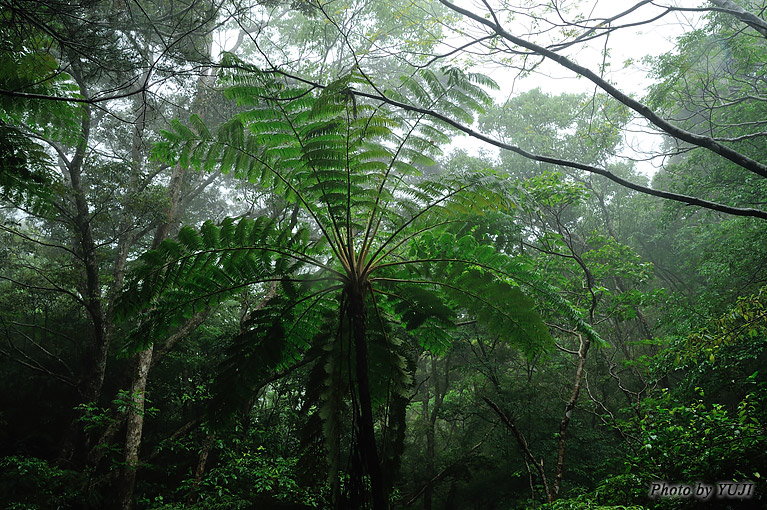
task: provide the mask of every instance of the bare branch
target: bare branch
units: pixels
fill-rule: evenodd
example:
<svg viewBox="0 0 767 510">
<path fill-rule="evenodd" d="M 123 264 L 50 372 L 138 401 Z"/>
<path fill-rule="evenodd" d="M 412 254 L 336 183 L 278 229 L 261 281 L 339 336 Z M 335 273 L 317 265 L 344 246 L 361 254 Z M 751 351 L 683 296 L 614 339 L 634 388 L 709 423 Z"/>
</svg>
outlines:
<svg viewBox="0 0 767 510">
<path fill-rule="evenodd" d="M 767 38 L 767 22 L 755 15 L 747 11 L 742 7 L 731 0 L 710 0 L 711 3 L 718 7 L 720 11 L 730 14 L 746 24 Z"/>
<path fill-rule="evenodd" d="M 641 193 L 675 201 L 731 215 L 752 217 L 767 219 L 767 211 L 753 208 L 736 207 L 678 193 L 660 190 L 632 182 L 613 173 L 606 169 L 584 163 L 533 153 L 514 145 L 506 143 L 483 134 L 447 116 L 431 110 L 394 100 L 381 93 L 370 93 L 353 89 L 349 91 L 357 96 L 384 102 L 390 105 L 409 111 L 425 114 L 439 120 L 472 137 L 504 150 L 513 152 L 531 160 L 581 170 L 603 176 L 620 185 Z M 325 85 L 277 69 L 269 71 L 320 89 L 324 89 Z"/>
</svg>

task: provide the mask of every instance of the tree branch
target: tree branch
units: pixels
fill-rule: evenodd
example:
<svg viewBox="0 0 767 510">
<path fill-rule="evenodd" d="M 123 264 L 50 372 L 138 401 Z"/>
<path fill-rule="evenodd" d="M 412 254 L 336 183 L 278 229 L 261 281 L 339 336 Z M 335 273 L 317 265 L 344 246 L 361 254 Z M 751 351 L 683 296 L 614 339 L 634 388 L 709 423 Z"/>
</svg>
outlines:
<svg viewBox="0 0 767 510">
<path fill-rule="evenodd" d="M 514 145 L 497 140 L 481 133 L 453 119 L 435 111 L 394 100 L 382 94 L 376 94 L 352 89 L 349 91 L 357 96 L 383 102 L 402 109 L 408 111 L 426 114 L 451 126 L 465 134 L 494 146 L 517 154 L 531 160 L 581 170 L 602 176 L 620 185 L 641 193 L 731 215 L 753 217 L 767 220 L 767 211 L 753 208 L 746 208 L 736 207 L 678 193 L 660 190 L 634 183 L 600 167 L 559 158 L 533 153 Z M 277 69 L 269 71 L 320 89 L 326 88 L 326 86 Z"/>
<path fill-rule="evenodd" d="M 679 139 L 697 146 L 705 148 L 735 163 L 745 169 L 763 177 L 767 178 L 767 166 L 741 153 L 723 145 L 710 137 L 696 134 L 678 127 L 667 121 L 646 105 L 634 99 L 621 91 L 593 71 L 576 63 L 568 58 L 542 46 L 513 35 L 498 24 L 466 9 L 458 6 L 446 0 L 438 0 L 444 5 L 454 11 L 488 28 L 507 41 L 554 61 L 577 74 L 588 79 L 618 101 L 638 113 L 666 133 Z"/>
</svg>

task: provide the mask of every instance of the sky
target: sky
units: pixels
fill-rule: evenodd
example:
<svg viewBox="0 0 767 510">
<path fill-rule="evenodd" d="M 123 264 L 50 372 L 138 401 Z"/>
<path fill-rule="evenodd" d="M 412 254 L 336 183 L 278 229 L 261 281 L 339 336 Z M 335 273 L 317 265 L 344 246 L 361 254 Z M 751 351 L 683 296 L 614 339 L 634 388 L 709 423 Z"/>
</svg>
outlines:
<svg viewBox="0 0 767 510">
<path fill-rule="evenodd" d="M 559 4 L 565 21 L 571 21 L 581 17 L 591 19 L 609 19 L 638 3 L 643 5 L 616 23 L 635 25 L 614 31 L 607 37 L 600 37 L 589 43 L 577 45 L 562 51 L 567 57 L 592 70 L 598 70 L 605 47 L 609 48 L 609 58 L 605 76 L 621 90 L 642 99 L 653 80 L 647 75 L 648 67 L 642 60 L 648 56 L 657 56 L 674 49 L 676 38 L 687 30 L 702 23 L 700 13 L 674 12 L 648 24 L 642 22 L 655 17 L 669 6 L 695 8 L 703 1 L 695 0 L 586 0 L 486 0 L 496 7 L 501 5 L 516 6 L 513 18 L 510 11 L 497 10 L 505 29 L 517 36 L 542 31 L 532 39 L 543 46 L 562 40 L 561 28 L 540 23 L 535 27 L 533 13 L 543 13 L 544 5 Z M 460 58 L 443 63 L 464 65 L 470 60 L 474 62 L 474 69 L 495 79 L 501 86 L 501 90 L 493 94 L 499 104 L 523 92 L 536 88 L 553 95 L 564 93 L 594 93 L 596 88 L 594 84 L 551 61 L 545 61 L 532 73 L 523 77 L 505 62 L 490 62 L 482 58 L 488 52 L 479 48 L 477 54 L 462 53 Z M 663 162 L 660 158 L 644 161 L 648 154 L 656 154 L 663 137 L 649 134 L 647 127 L 640 122 L 633 122 L 625 133 L 625 148 L 621 156 L 638 160 L 636 167 L 643 175 L 652 176 Z M 459 26 L 462 34 L 447 28 L 443 32 L 447 37 L 436 53 L 447 53 L 486 31 L 472 28 L 470 23 Z M 452 145 L 474 154 L 481 148 L 490 153 L 497 153 L 497 149 L 467 137 L 458 137 Z M 422 0 L 373 0 L 391 2 L 391 7 L 417 13 L 416 17 L 424 15 Z M 482 15 L 489 13 L 482 0 L 450 0 L 461 7 Z M 234 44 L 238 29 L 221 32 L 219 44 L 227 49 Z M 323 0 L 329 10 L 349 8 L 345 0 Z M 547 19 L 559 20 L 555 12 L 545 13 Z M 436 0 L 428 0 L 425 5 L 429 8 L 438 5 Z M 584 33 L 583 29 L 577 28 L 570 36 Z M 270 10 L 265 9 L 263 13 L 268 19 Z"/>
<path fill-rule="evenodd" d="M 644 63 L 644 57 L 661 55 L 674 49 L 676 38 L 685 32 L 702 24 L 701 13 L 685 12 L 673 12 L 656 21 L 646 24 L 642 22 L 653 18 L 664 11 L 666 6 L 695 8 L 700 2 L 667 0 L 645 5 L 621 19 L 618 23 L 632 25 L 613 32 L 607 37 L 597 38 L 591 43 L 574 46 L 561 52 L 567 57 L 592 70 L 598 70 L 603 58 L 604 47 L 609 48 L 605 77 L 623 91 L 641 99 L 647 92 L 652 80 L 648 75 L 649 66 Z M 553 95 L 564 93 L 595 93 L 595 84 L 547 59 L 533 73 L 521 78 L 518 72 L 503 65 L 478 65 L 478 71 L 488 74 L 503 86 L 494 96 L 499 103 L 520 93 L 536 88 Z M 591 0 L 579 2 L 566 0 L 558 2 L 570 8 L 565 19 L 574 20 L 579 14 L 588 18 L 611 18 L 639 2 L 619 0 Z M 625 136 L 625 148 L 622 155 L 634 159 L 646 159 L 647 154 L 652 154 L 661 142 L 661 137 L 647 133 L 647 126 L 639 122 L 632 122 Z M 507 31 L 520 36 L 531 31 L 531 18 L 525 15 L 525 9 L 520 9 L 513 19 L 500 17 Z M 659 157 L 651 160 L 637 162 L 637 169 L 650 178 L 663 161 Z M 457 4 L 476 13 L 486 14 L 488 10 L 480 1 L 466 1 Z M 466 139 L 456 141 L 456 146 L 474 151 L 478 148 L 477 141 Z M 551 36 L 541 35 L 534 41 L 544 45 L 550 43 L 557 32 L 551 31 Z M 456 35 L 446 41 L 448 46 L 460 46 L 462 36 Z M 517 0 L 509 3 L 523 3 L 523 0 Z M 545 28 L 545 24 L 539 24 L 538 29 Z M 478 34 L 467 28 L 468 33 Z M 556 14 L 548 14 L 556 19 Z"/>
</svg>

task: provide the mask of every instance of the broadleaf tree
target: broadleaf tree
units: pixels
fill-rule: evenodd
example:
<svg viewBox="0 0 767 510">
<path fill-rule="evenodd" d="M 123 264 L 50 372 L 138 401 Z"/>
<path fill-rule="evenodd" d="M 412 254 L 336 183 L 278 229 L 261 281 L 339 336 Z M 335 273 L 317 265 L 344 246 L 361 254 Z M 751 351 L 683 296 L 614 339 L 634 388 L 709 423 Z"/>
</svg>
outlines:
<svg viewBox="0 0 767 510">
<path fill-rule="evenodd" d="M 470 68 L 478 64 L 503 67 L 508 74 L 507 84 L 516 83 L 512 76 L 523 77 L 549 65 L 568 76 L 586 79 L 612 104 L 605 109 L 626 110 L 646 131 L 672 139 L 676 146 L 706 154 L 719 164 L 731 165 L 748 177 L 743 193 L 749 195 L 758 192 L 767 173 L 767 167 L 744 145 L 762 137 L 761 132 L 746 134 L 747 139 L 703 131 L 679 121 L 652 98 L 643 100 L 612 82 L 606 70 L 612 63 L 607 45 L 598 62 L 586 63 L 576 55 L 578 49 L 593 49 L 588 45 L 606 40 L 616 31 L 639 26 L 651 26 L 657 20 L 676 13 L 689 11 L 721 14 L 735 29 L 732 35 L 736 47 L 762 46 L 763 35 L 758 29 L 767 23 L 753 12 L 765 12 L 758 2 L 744 8 L 732 2 L 712 1 L 700 7 L 657 6 L 653 2 L 639 1 L 625 9 L 618 7 L 614 15 L 585 14 L 589 9 L 565 9 L 556 2 L 548 2 L 538 5 L 517 5 L 513 2 L 480 2 L 466 6 L 440 0 L 440 4 L 454 16 L 452 24 L 444 23 L 445 40 L 448 33 L 462 43 L 427 53 L 430 58 L 424 64 L 424 53 L 416 51 L 401 55 L 415 70 L 459 62 Z M 383 83 L 372 68 L 364 68 L 368 86 L 354 90 L 355 95 L 384 101 L 392 106 L 431 116 L 467 135 L 500 150 L 510 152 L 539 164 L 550 164 L 603 176 L 619 185 L 641 193 L 695 207 L 732 215 L 765 219 L 767 214 L 761 205 L 737 205 L 697 191 L 689 194 L 657 185 L 651 186 L 625 176 L 598 162 L 565 157 L 555 152 L 536 152 L 535 148 L 515 140 L 505 141 L 462 119 L 446 116 L 437 109 L 388 96 L 379 84 Z M 714 90 L 728 107 L 750 99 L 737 87 L 722 87 Z M 754 99 L 757 104 L 762 96 L 761 84 L 756 82 L 745 85 L 754 91 Z M 320 77 L 304 77 L 306 81 L 320 87 L 326 85 Z M 295 71 L 277 65 L 272 71 L 295 76 Z M 668 151 L 658 150 L 645 157 L 650 159 L 666 157 Z M 640 21 L 633 21 L 628 16 L 637 16 Z M 504 92 L 512 94 L 514 90 L 507 87 Z M 732 78 L 738 80 L 737 69 Z"/>
</svg>

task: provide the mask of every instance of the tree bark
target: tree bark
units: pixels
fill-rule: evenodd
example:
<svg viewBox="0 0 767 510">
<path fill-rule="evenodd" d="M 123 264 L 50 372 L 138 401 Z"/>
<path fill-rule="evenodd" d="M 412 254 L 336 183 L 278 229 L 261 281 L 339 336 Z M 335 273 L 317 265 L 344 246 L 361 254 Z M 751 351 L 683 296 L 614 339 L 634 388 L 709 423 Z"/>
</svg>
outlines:
<svg viewBox="0 0 767 510">
<path fill-rule="evenodd" d="M 139 453 L 144 421 L 146 397 L 146 389 L 153 351 L 153 346 L 151 345 L 138 354 L 136 374 L 128 396 L 129 402 L 125 448 L 125 457 L 120 486 L 120 507 L 124 510 L 131 510 L 133 501 L 133 494 L 139 461 Z"/>
<path fill-rule="evenodd" d="M 578 400 L 582 383 L 583 372 L 588 351 L 590 347 L 590 341 L 588 337 L 579 334 L 580 345 L 579 345 L 577 366 L 571 396 L 566 405 L 565 412 L 561 419 L 557 438 L 558 446 L 558 456 L 554 480 L 552 486 L 552 499 L 557 499 L 560 491 L 563 476 L 566 439 L 566 431 L 571 420 L 572 412 Z"/>
<path fill-rule="evenodd" d="M 134 400 L 128 410 L 125 449 L 125 464 L 119 483 L 121 508 L 128 510 L 132 507 L 139 456 L 140 444 L 144 421 L 145 392 L 154 354 L 153 344 L 146 348 L 137 355 L 137 370 L 134 374 L 130 398 Z M 151 248 L 156 249 L 171 233 L 175 227 L 182 211 L 180 195 L 182 186 L 187 170 L 178 164 L 174 167 L 168 187 L 169 200 L 163 221 L 157 226 Z M 199 101 L 200 92 L 210 78 L 211 68 L 207 68 L 198 81 L 198 88 L 195 102 Z M 193 330 L 204 320 L 204 314 L 192 318 L 178 333 L 186 329 Z M 141 140 L 134 137 L 133 153 L 136 163 L 142 152 Z M 143 132 L 146 112 L 146 103 L 140 112 L 140 126 Z M 210 55 L 212 45 L 209 36 L 206 40 L 206 54 Z M 179 335 L 173 335 L 168 342 L 169 348 L 179 339 Z M 200 116 L 206 118 L 206 110 L 203 105 L 200 110 Z M 164 355 L 166 351 L 159 351 L 159 355 Z"/>
<path fill-rule="evenodd" d="M 360 413 L 360 419 L 358 445 L 364 467 L 370 479 L 372 502 L 373 510 L 388 510 L 387 498 L 384 488 L 382 471 L 376 444 L 369 379 L 367 353 L 367 320 L 363 290 L 352 287 L 349 293 L 349 306 L 352 322 L 355 351 L 356 374 Z"/>
<path fill-rule="evenodd" d="M 77 149 L 75 156 L 69 164 L 68 168 L 75 206 L 75 225 L 78 244 L 78 252 L 84 265 L 85 277 L 84 301 L 92 323 L 92 332 L 86 351 L 85 368 L 80 384 L 80 391 L 83 401 L 87 403 L 96 402 L 101 392 L 105 372 L 108 347 L 108 338 L 106 334 L 104 310 L 102 304 L 101 283 L 95 243 L 91 227 L 89 210 L 82 181 L 81 174 L 90 128 L 90 115 L 86 114 L 82 126 L 82 139 Z"/>
</svg>

